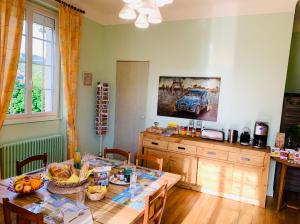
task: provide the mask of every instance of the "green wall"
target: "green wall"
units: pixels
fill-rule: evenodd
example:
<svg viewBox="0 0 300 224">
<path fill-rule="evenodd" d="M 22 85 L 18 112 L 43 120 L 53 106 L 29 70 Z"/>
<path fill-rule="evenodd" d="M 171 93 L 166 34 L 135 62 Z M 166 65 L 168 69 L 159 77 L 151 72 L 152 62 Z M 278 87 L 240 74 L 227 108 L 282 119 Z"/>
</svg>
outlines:
<svg viewBox="0 0 300 224">
<path fill-rule="evenodd" d="M 285 91 L 289 93 L 300 93 L 300 62 L 299 64 L 300 58 L 300 33 L 298 32 L 294 32 L 292 36 L 292 39 L 290 53 L 288 69 Z"/>
<path fill-rule="evenodd" d="M 108 26 L 104 28 L 105 56 L 105 74 L 111 76 L 115 84 L 116 66 L 116 60 L 150 60 L 150 69 L 147 104 L 146 126 L 152 125 L 154 121 L 158 121 L 164 127 L 168 122 L 175 121 L 182 125 L 187 124 L 188 120 L 156 116 L 157 106 L 159 76 L 218 76 L 222 79 L 219 105 L 218 122 L 204 122 L 204 127 L 221 128 L 227 129 L 234 128 L 241 130 L 245 125 L 253 129 L 255 121 L 262 120 L 270 123 L 269 144 L 273 146 L 275 136 L 279 129 L 289 53 L 294 13 L 279 13 L 275 14 L 218 18 L 184 21 L 168 22 L 142 30 L 135 28 L 133 24 L 127 25 Z M 269 194 L 272 194 L 274 164 L 271 165 Z M 113 91 L 113 100 L 116 95 Z"/>
<path fill-rule="evenodd" d="M 97 81 L 103 80 L 103 73 L 104 75 L 103 66 L 104 56 L 105 56 L 103 48 L 104 48 L 103 37 L 103 26 L 99 25 L 99 24 L 88 19 L 83 19 L 82 34 L 80 56 L 79 74 L 78 93 L 78 118 L 77 120 L 79 140 L 79 147 L 82 152 L 86 152 L 95 153 L 99 151 L 99 140 L 96 135 L 94 130 L 95 118 L 95 112 L 96 92 L 95 90 Z M 92 72 L 93 76 L 93 86 L 83 86 L 82 73 L 84 72 Z"/>
</svg>

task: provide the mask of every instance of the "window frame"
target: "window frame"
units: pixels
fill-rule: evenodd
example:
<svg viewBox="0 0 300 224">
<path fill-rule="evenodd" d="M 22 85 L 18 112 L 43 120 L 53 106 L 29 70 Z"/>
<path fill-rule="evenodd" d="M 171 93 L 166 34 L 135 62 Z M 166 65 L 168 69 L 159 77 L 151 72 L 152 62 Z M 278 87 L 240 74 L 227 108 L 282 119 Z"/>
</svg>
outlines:
<svg viewBox="0 0 300 224">
<path fill-rule="evenodd" d="M 13 124 L 34 122 L 52 120 L 56 120 L 61 119 L 60 108 L 59 109 L 60 101 L 60 58 L 59 48 L 58 31 L 58 13 L 47 9 L 44 7 L 28 2 L 25 9 L 26 27 L 25 25 L 26 33 L 26 41 L 25 47 L 26 57 L 25 68 L 26 72 L 25 81 L 25 113 L 19 114 L 7 114 L 6 119 L 3 125 Z M 55 30 L 54 34 L 55 42 L 54 56 L 53 87 L 53 103 L 52 101 L 53 111 L 51 112 L 32 112 L 32 91 L 33 87 L 32 74 L 32 60 L 33 26 L 33 13 L 38 13 L 48 17 L 54 19 L 55 23 Z"/>
</svg>

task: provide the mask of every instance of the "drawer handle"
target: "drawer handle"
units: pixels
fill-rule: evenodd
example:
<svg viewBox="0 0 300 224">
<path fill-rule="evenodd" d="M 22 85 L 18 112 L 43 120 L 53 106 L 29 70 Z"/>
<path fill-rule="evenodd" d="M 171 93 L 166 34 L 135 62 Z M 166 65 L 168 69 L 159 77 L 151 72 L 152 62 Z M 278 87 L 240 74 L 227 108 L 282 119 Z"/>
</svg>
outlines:
<svg viewBox="0 0 300 224">
<path fill-rule="evenodd" d="M 158 145 L 158 143 L 156 142 L 151 142 L 152 145 Z"/>
<path fill-rule="evenodd" d="M 248 161 L 252 160 L 251 159 L 246 157 L 241 157 L 241 160 Z"/>
<path fill-rule="evenodd" d="M 207 154 L 212 155 L 216 155 L 216 152 L 214 152 L 208 151 Z"/>
<path fill-rule="evenodd" d="M 179 150 L 185 150 L 185 147 L 178 147 Z"/>
</svg>

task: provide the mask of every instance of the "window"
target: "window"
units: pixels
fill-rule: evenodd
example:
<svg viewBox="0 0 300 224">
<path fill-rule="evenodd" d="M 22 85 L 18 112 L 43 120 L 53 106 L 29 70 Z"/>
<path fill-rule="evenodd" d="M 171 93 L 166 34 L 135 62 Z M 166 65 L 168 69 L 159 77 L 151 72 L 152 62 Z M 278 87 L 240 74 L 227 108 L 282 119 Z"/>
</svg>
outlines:
<svg viewBox="0 0 300 224">
<path fill-rule="evenodd" d="M 8 112 L 8 120 L 14 120 L 18 119 L 22 120 L 39 120 L 42 118 L 58 117 L 58 95 L 59 91 L 58 74 L 58 69 L 59 61 L 57 41 L 56 22 L 56 17 L 55 13 L 49 12 L 39 7 L 30 4 L 27 6 L 23 26 L 22 43 L 19 63 L 13 94 Z"/>
</svg>

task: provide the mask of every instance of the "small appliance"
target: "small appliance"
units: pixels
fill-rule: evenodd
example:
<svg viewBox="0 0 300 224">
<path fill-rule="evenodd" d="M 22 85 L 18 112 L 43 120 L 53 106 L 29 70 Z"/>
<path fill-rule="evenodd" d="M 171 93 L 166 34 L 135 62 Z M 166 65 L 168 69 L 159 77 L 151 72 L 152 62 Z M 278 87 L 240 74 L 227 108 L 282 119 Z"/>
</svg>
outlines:
<svg viewBox="0 0 300 224">
<path fill-rule="evenodd" d="M 228 142 L 231 143 L 236 143 L 238 138 L 238 131 L 233 129 L 229 129 L 228 132 Z"/>
<path fill-rule="evenodd" d="M 267 143 L 268 131 L 268 125 L 264 122 L 256 122 L 255 125 L 254 129 L 253 146 L 255 148 L 266 148 Z"/>
<path fill-rule="evenodd" d="M 240 144 L 245 146 L 249 146 L 250 144 L 250 138 L 251 140 L 250 133 L 250 129 L 248 127 L 244 127 L 242 130 L 242 132 L 240 136 Z"/>
<path fill-rule="evenodd" d="M 224 141 L 224 137 L 225 135 L 223 131 L 211 129 L 203 129 L 201 133 L 200 137 L 204 139 L 208 139 L 218 141 Z"/>
</svg>

